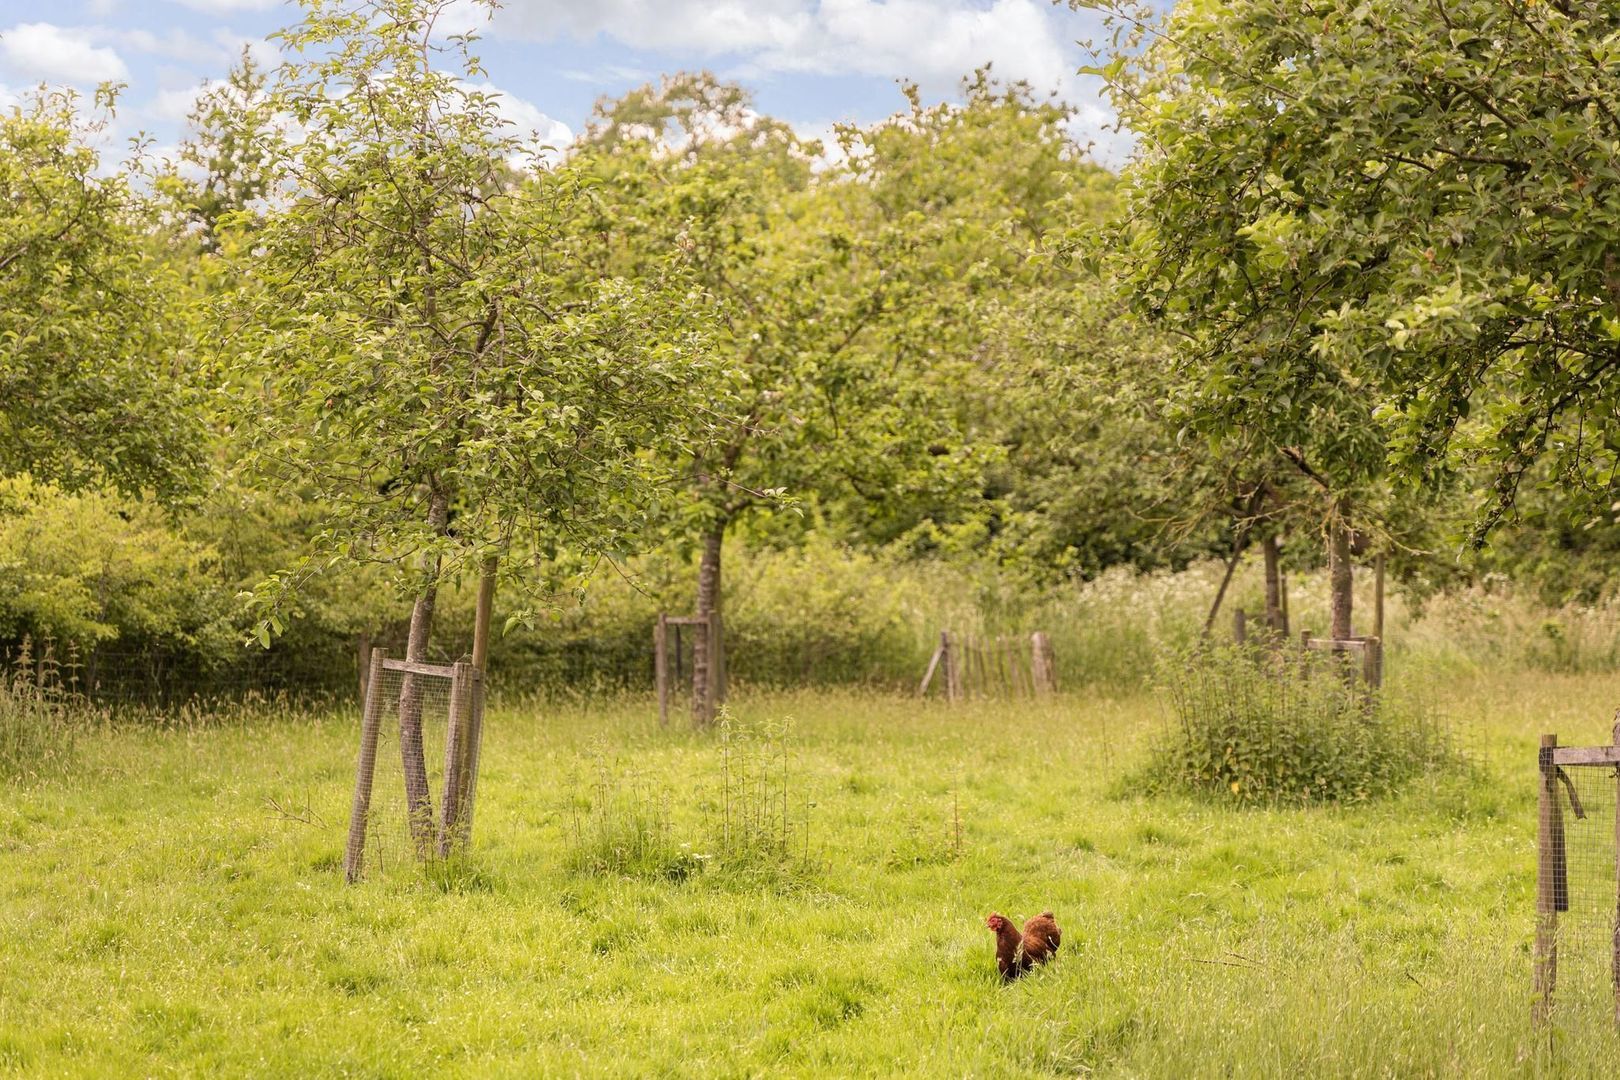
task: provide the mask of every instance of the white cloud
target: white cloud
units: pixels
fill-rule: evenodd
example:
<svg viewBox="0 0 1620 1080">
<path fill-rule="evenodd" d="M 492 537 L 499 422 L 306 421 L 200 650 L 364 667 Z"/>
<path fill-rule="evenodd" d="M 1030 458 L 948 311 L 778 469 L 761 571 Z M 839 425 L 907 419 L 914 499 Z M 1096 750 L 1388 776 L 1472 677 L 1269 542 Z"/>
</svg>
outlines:
<svg viewBox="0 0 1620 1080">
<path fill-rule="evenodd" d="M 19 24 L 0 32 L 0 62 L 6 70 L 17 72 L 28 77 L 83 86 L 128 78 L 128 67 L 113 48 L 92 45 L 92 32 L 78 28 L 66 28 L 43 22 Z"/>
<path fill-rule="evenodd" d="M 1070 43 L 1078 24 L 1054 15 L 1045 0 L 995 0 L 987 7 L 969 0 L 604 0 L 589 5 L 567 0 L 511 0 L 496 14 L 492 32 L 537 38 L 609 36 L 636 48 L 665 52 L 691 52 L 705 57 L 736 56 L 757 71 L 906 77 L 929 83 L 958 79 L 990 60 L 1007 77 L 1027 79 L 1043 90 L 1060 89 L 1070 81 L 1079 62 Z"/>
<path fill-rule="evenodd" d="M 259 11 L 268 10 L 282 4 L 283 0 L 175 0 L 183 6 L 202 12 L 219 14 L 240 11 Z"/>
<path fill-rule="evenodd" d="M 746 80 L 786 73 L 826 76 L 851 75 L 915 80 L 929 96 L 951 95 L 960 79 L 989 62 L 998 78 L 1027 81 L 1039 93 L 1055 92 L 1078 110 L 1072 131 L 1082 141 L 1097 137 L 1104 157 L 1111 157 L 1116 137 L 1102 130 L 1113 118 L 1098 99 L 1096 80 L 1075 74 L 1083 58 L 1074 40 L 1097 31 L 1094 19 L 1057 11 L 1045 0 L 839 0 L 598 0 L 590 5 L 571 0 L 507 0 L 494 19 L 490 34 L 540 39 L 609 37 L 637 49 L 727 61 L 728 75 Z"/>
<path fill-rule="evenodd" d="M 511 0 L 494 16 L 494 31 L 538 38 L 565 36 L 587 38 L 602 32 L 636 47 L 669 51 L 695 51 L 707 54 L 752 51 L 788 43 L 803 35 L 813 20 L 803 0 L 603 0 L 589 5 L 571 0 Z"/>
<path fill-rule="evenodd" d="M 138 28 L 118 28 L 96 27 L 84 31 L 86 39 L 177 62 L 188 72 L 196 70 L 221 71 L 237 63 L 245 49 L 261 69 L 272 69 L 280 65 L 282 59 L 279 47 L 263 38 L 251 38 L 224 27 L 213 28 L 204 38 L 180 28 L 171 28 L 160 33 Z"/>
<path fill-rule="evenodd" d="M 171 124 L 184 125 L 202 95 L 224 84 L 220 81 L 210 80 L 197 86 L 161 90 L 141 108 L 142 114 L 151 119 Z"/>
<path fill-rule="evenodd" d="M 181 62 L 212 64 L 220 59 L 221 47 L 216 43 L 196 36 L 183 29 L 172 28 L 160 34 L 144 29 L 123 29 L 117 30 L 96 28 L 86 32 L 86 36 L 92 40 L 116 43 L 132 51 L 146 53 Z"/>
<path fill-rule="evenodd" d="M 568 125 L 551 117 L 530 102 L 515 96 L 486 81 L 464 84 L 467 90 L 488 95 L 493 98 L 497 116 L 511 125 L 512 129 L 525 143 L 530 153 L 513 156 L 509 163 L 515 168 L 525 168 L 534 156 L 538 156 L 547 162 L 559 160 L 563 149 L 574 141 L 574 133 Z"/>
</svg>

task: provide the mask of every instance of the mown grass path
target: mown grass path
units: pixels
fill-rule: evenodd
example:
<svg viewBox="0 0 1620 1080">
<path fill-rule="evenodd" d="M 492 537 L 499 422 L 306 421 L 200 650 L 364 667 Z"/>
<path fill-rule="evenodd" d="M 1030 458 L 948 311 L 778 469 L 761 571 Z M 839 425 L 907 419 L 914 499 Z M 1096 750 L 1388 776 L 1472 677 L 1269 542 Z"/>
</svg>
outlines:
<svg viewBox="0 0 1620 1080">
<path fill-rule="evenodd" d="M 400 873 L 345 889 L 338 868 L 355 745 L 351 714 L 182 732 L 102 731 L 82 740 L 76 775 L 0 790 L 0 1070 L 39 1075 L 981 1075 L 1258 1076 L 1609 1075 L 1619 1052 L 1595 955 L 1583 1007 L 1575 949 L 1566 950 L 1569 991 L 1550 1045 L 1528 1027 L 1536 734 L 1556 729 L 1567 743 L 1605 741 L 1620 679 L 1522 676 L 1435 689 L 1477 763 L 1474 776 L 1422 780 L 1396 801 L 1365 808 L 1243 811 L 1134 795 L 1126 778 L 1163 715 L 1153 696 L 955 708 L 862 694 L 743 698 L 740 717 L 792 717 L 791 797 L 810 802 L 810 871 L 763 877 L 700 873 L 685 880 L 570 870 L 578 801 L 604 773 L 663 816 L 675 841 L 703 855 L 721 789 L 714 737 L 658 731 L 647 702 L 491 710 L 473 862 L 434 880 Z M 1050 906 L 1066 930 L 1058 963 L 1009 988 L 996 982 L 986 912 L 1023 918 Z"/>
</svg>

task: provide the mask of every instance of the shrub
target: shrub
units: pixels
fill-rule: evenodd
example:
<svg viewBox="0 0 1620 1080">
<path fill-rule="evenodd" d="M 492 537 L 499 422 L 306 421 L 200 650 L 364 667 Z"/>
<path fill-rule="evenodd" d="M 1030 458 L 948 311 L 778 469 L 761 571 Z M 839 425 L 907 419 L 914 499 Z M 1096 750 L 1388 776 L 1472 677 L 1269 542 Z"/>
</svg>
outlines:
<svg viewBox="0 0 1620 1080">
<path fill-rule="evenodd" d="M 1164 678 L 1176 719 L 1154 752 L 1144 781 L 1150 790 L 1195 793 L 1243 804 L 1357 803 L 1388 796 L 1425 769 L 1453 760 L 1454 755 L 1444 731 L 1421 709 L 1346 681 L 1333 671 L 1325 656 L 1308 665 L 1255 649 L 1228 649 L 1184 654 Z"/>
</svg>

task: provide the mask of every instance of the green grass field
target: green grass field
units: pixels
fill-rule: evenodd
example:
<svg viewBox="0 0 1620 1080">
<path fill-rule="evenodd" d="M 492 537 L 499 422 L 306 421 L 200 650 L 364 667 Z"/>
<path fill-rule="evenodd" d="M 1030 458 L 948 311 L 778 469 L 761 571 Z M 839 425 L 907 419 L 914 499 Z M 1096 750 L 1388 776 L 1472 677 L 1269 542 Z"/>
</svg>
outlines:
<svg viewBox="0 0 1620 1080">
<path fill-rule="evenodd" d="M 790 718 L 789 818 L 809 817 L 809 864 L 778 872 L 709 869 L 684 878 L 579 868 L 591 852 L 578 823 L 605 783 L 625 809 L 650 812 L 687 855 L 704 856 L 725 797 L 716 737 L 658 731 L 646 702 L 490 711 L 473 858 L 443 874 L 389 873 L 347 889 L 338 870 L 356 743 L 353 714 L 182 731 L 100 731 L 81 738 L 73 774 L 0 790 L 0 1070 L 35 1075 L 612 1075 L 1613 1076 L 1620 1043 L 1609 1028 L 1601 936 L 1569 943 L 1559 1023 L 1538 1039 L 1529 1028 L 1536 734 L 1555 729 L 1566 743 L 1606 741 L 1620 677 L 1507 676 L 1434 690 L 1476 764 L 1472 772 L 1421 779 L 1396 801 L 1350 809 L 1238 811 L 1133 794 L 1127 778 L 1164 715 L 1154 697 L 1063 697 L 1047 705 L 945 707 L 862 694 L 741 698 L 739 718 Z M 1058 963 L 1009 988 L 997 983 L 985 915 L 994 908 L 1020 920 L 1050 906 L 1067 932 Z"/>
</svg>

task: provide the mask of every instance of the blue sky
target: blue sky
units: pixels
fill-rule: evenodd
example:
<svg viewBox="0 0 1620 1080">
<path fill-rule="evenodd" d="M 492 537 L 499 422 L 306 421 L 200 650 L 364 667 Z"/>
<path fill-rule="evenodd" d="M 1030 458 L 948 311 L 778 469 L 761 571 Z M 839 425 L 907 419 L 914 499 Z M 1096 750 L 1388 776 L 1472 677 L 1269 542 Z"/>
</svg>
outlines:
<svg viewBox="0 0 1620 1080">
<path fill-rule="evenodd" d="M 1097 33 L 1094 20 L 1041 0 L 507 0 L 487 23 L 469 2 L 467 17 L 481 23 L 480 54 L 493 84 L 507 99 L 509 118 L 559 144 L 582 128 L 597 97 L 617 95 L 666 72 L 703 67 L 742 82 L 756 93 L 759 110 L 785 119 L 808 135 L 825 134 L 836 121 L 876 121 L 901 107 L 896 79 L 915 79 L 930 99 L 954 98 L 958 79 L 988 60 L 1003 77 L 1027 79 L 1042 91 L 1055 91 L 1081 110 L 1074 127 L 1081 140 L 1095 139 L 1102 158 L 1117 159 L 1119 141 L 1103 128 L 1109 118 L 1094 80 L 1074 73 L 1088 57 L 1077 41 Z M 271 0 L 0 0 L 0 105 L 42 81 L 89 90 L 106 78 L 127 83 L 114 130 L 122 138 L 144 130 L 161 149 L 179 141 L 190 104 L 205 80 L 221 77 L 245 44 L 271 64 L 277 52 L 264 36 L 299 17 L 297 5 Z"/>
</svg>

